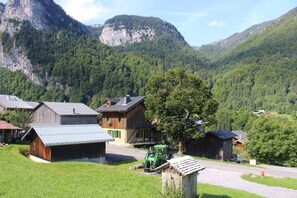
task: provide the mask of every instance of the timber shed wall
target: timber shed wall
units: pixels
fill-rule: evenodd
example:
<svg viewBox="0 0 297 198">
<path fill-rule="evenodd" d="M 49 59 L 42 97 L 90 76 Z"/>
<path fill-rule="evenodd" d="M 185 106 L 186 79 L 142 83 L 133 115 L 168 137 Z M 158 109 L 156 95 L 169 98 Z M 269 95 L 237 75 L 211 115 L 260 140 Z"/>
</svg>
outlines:
<svg viewBox="0 0 297 198">
<path fill-rule="evenodd" d="M 61 120 L 61 117 L 56 113 L 45 105 L 43 105 L 40 107 L 34 112 L 33 117 L 33 123 L 39 123 L 56 124 L 60 124 Z"/>
<path fill-rule="evenodd" d="M 66 115 L 68 116 L 65 115 L 61 116 L 61 123 L 62 125 L 66 125 L 83 124 L 97 124 L 97 116 L 95 115 Z"/>
<path fill-rule="evenodd" d="M 126 116 L 126 112 L 103 112 L 102 119 L 102 126 L 103 128 L 118 129 L 126 129 L 126 123 L 127 121 Z M 109 122 L 108 120 L 109 117 Z"/>
<path fill-rule="evenodd" d="M 151 124 L 145 117 L 145 108 L 143 103 L 141 103 L 136 106 L 128 111 L 127 116 L 127 129 L 149 129 L 151 128 Z"/>
<path fill-rule="evenodd" d="M 30 145 L 30 155 L 32 155 L 43 159 L 49 161 L 51 161 L 51 150 L 50 148 L 45 146 L 39 137 L 38 137 L 35 132 L 33 139 L 33 140 Z"/>
<path fill-rule="evenodd" d="M 93 158 L 98 158 L 105 157 L 105 142 L 101 142 L 103 143 L 82 144 L 72 145 L 68 145 L 54 146 L 50 147 L 52 156 L 51 157 L 51 161 L 61 161 L 86 158 L 92 159 Z"/>
</svg>

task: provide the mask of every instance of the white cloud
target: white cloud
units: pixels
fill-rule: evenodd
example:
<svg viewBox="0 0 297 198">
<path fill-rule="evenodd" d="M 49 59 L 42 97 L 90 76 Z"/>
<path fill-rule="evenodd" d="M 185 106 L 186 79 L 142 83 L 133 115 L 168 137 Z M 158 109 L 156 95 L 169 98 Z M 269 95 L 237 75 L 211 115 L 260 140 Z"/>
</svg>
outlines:
<svg viewBox="0 0 297 198">
<path fill-rule="evenodd" d="M 213 27 L 224 27 L 228 25 L 226 22 L 218 21 L 219 20 L 214 20 L 210 22 L 209 22 L 208 26 Z"/>
<path fill-rule="evenodd" d="M 60 0 L 56 2 L 61 5 L 67 14 L 68 14 L 77 20 L 84 23 L 91 20 L 101 17 L 111 12 L 111 10 L 105 7 L 95 0 Z"/>
</svg>

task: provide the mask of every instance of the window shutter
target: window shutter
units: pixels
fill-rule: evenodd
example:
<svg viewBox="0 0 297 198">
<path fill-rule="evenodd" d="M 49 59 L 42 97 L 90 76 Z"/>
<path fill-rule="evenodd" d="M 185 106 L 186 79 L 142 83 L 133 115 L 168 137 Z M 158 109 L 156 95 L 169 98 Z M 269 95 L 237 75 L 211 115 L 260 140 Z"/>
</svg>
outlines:
<svg viewBox="0 0 297 198">
<path fill-rule="evenodd" d="M 116 138 L 116 131 L 112 131 L 112 138 Z"/>
<path fill-rule="evenodd" d="M 118 131 L 118 137 L 121 138 L 121 131 Z"/>
</svg>

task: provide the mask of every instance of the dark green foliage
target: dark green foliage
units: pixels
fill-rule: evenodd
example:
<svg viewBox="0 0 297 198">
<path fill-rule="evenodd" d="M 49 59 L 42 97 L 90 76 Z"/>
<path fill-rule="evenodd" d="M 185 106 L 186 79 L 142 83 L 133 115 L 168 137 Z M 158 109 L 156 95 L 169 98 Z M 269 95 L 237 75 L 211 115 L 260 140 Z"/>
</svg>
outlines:
<svg viewBox="0 0 297 198">
<path fill-rule="evenodd" d="M 32 122 L 32 113 L 28 111 L 24 110 L 12 110 L 14 111 L 9 111 L 0 113 L 0 120 L 3 120 L 14 125 L 23 129 L 25 129 L 29 126 L 27 125 Z"/>
<path fill-rule="evenodd" d="M 210 125 L 215 122 L 214 115 L 217 110 L 218 104 L 215 100 L 212 99 L 212 95 L 210 91 L 197 76 L 185 71 L 184 69 L 176 68 L 178 69 L 170 70 L 164 74 L 157 74 L 151 77 L 146 87 L 147 89 L 145 104 L 147 108 L 146 116 L 151 120 L 158 120 L 157 129 L 165 133 L 171 139 L 173 143 L 179 143 L 179 153 L 183 152 L 185 141 L 194 137 L 198 137 L 199 135 L 197 120 L 201 120 Z"/>
<path fill-rule="evenodd" d="M 34 84 L 29 80 L 27 78 L 21 71 L 13 72 L 7 69 L 1 68 L 0 69 L 0 94 L 16 95 L 24 100 L 29 101 L 63 101 L 64 99 L 64 95 L 62 91 L 58 89 L 52 89 L 46 90 L 43 86 Z"/>
<path fill-rule="evenodd" d="M 297 166 L 297 128 L 296 124 L 287 121 L 282 119 L 270 117 L 265 117 L 263 116 L 253 123 L 253 125 L 248 135 L 249 141 L 247 147 L 249 153 L 251 157 L 256 159 L 263 163 L 285 166 Z"/>
<path fill-rule="evenodd" d="M 215 63 L 218 67 L 211 72 L 219 74 L 215 77 L 214 90 L 214 95 L 224 109 L 229 110 L 238 110 L 242 109 L 247 110 L 264 109 L 281 113 L 294 114 L 297 110 L 297 83 L 296 79 L 297 73 L 297 59 L 296 55 L 297 49 L 297 43 L 292 41 L 297 40 L 297 23 L 295 17 L 283 17 L 278 22 L 271 26 L 265 31 L 254 36 L 249 37 L 241 44 Z"/>
<path fill-rule="evenodd" d="M 27 147 L 20 147 L 19 149 L 19 153 L 24 156 L 27 157 L 29 157 L 30 153 L 29 152 L 29 148 Z"/>
</svg>

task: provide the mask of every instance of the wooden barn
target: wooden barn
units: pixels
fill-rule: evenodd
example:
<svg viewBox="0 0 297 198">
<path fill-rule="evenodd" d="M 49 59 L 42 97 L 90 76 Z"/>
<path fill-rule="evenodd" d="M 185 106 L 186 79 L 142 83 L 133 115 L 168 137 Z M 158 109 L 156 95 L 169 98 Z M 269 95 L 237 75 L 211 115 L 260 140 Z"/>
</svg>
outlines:
<svg viewBox="0 0 297 198">
<path fill-rule="evenodd" d="M 154 144 L 161 139 L 161 134 L 153 130 L 151 124 L 145 117 L 145 108 L 144 104 L 145 98 L 144 96 L 132 97 L 128 95 L 123 98 L 108 98 L 105 100 L 103 105 L 96 109 L 96 111 L 102 114 L 102 127 L 115 139 L 115 143 L 120 144 L 129 144 L 133 145 L 150 144 Z"/>
<path fill-rule="evenodd" d="M 106 142 L 113 141 L 113 140 L 99 125 L 93 124 L 88 125 L 48 125 L 44 126 L 42 125 L 32 126 L 23 137 L 29 136 L 30 142 L 30 146 L 29 153 L 34 156 L 50 162 L 73 160 L 104 162 L 105 160 L 105 154 Z"/>
<path fill-rule="evenodd" d="M 0 95 L 0 112 L 8 111 L 13 110 L 26 110 L 31 111 L 35 108 L 31 106 L 31 105 L 26 102 L 23 101 L 19 98 L 15 96 L 9 95 Z"/>
<path fill-rule="evenodd" d="M 187 141 L 186 149 L 186 154 L 202 157 L 221 160 L 226 161 L 230 161 L 232 157 L 232 146 L 233 148 L 232 140 L 236 135 L 230 131 L 222 130 L 216 130 L 218 131 L 214 131 L 206 133 L 204 138 L 201 139 L 197 141 L 198 140 L 192 140 L 188 142 Z"/>
<path fill-rule="evenodd" d="M 20 140 L 20 132 L 22 129 L 6 122 L 4 121 L 0 121 L 0 143 L 9 143 L 14 142 Z"/>
<path fill-rule="evenodd" d="M 82 124 L 96 124 L 97 122 L 97 117 L 98 113 L 82 103 L 77 103 L 55 102 L 42 102 L 36 107 L 34 112 L 33 115 L 33 125 L 40 124 L 59 124 L 63 125 Z"/>
<path fill-rule="evenodd" d="M 163 194 L 165 194 L 169 191 L 173 191 L 171 190 L 174 189 L 181 192 L 182 193 L 182 197 L 189 198 L 193 198 L 198 197 L 197 194 L 197 180 L 198 172 L 204 169 L 205 169 L 205 167 L 195 159 L 189 156 L 185 156 L 183 157 L 173 158 L 157 168 L 157 170 L 162 170 L 162 190 Z"/>
</svg>

